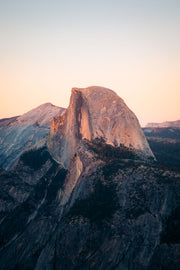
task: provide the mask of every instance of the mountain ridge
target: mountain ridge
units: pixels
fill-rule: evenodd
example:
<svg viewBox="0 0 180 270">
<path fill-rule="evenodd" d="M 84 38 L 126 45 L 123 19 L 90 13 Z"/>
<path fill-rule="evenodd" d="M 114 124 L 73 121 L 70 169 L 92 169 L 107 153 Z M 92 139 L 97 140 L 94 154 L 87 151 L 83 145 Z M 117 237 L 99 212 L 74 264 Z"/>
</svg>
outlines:
<svg viewBox="0 0 180 270">
<path fill-rule="evenodd" d="M 175 120 L 177 121 L 167 121 L 159 123 L 153 123 L 155 122 L 149 123 L 145 126 L 145 128 L 149 127 L 156 128 L 160 127 L 158 128 L 165 128 L 169 127 L 176 128 L 180 128 L 180 120 Z"/>
</svg>

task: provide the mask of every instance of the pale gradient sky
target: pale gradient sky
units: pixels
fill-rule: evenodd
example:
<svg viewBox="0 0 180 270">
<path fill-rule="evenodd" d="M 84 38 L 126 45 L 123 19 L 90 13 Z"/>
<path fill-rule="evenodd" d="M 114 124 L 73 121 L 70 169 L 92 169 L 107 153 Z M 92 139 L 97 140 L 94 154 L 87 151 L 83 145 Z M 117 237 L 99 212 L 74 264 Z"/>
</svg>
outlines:
<svg viewBox="0 0 180 270">
<path fill-rule="evenodd" d="M 167 120 L 175 120 L 180 119 L 180 0 L 93 0 L 89 1 L 81 0 L 0 0 L 0 118 L 9 117 L 21 114 L 45 102 L 49 102 L 62 107 L 68 107 L 72 87 L 85 87 L 93 85 L 100 85 L 114 90 L 136 114 L 143 126 L 148 122 L 161 122 Z"/>
</svg>

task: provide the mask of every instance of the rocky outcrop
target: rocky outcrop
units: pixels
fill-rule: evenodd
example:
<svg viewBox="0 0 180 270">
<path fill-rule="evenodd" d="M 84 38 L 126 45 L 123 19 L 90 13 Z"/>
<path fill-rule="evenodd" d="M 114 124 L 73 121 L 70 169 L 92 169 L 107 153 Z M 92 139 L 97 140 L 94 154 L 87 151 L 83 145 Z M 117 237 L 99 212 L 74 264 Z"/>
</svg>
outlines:
<svg viewBox="0 0 180 270">
<path fill-rule="evenodd" d="M 36 144 L 46 136 L 49 134 L 50 124 L 54 116 L 61 115 L 64 111 L 64 109 L 53 105 L 50 103 L 46 103 L 20 116 L 7 119 L 1 119 L 0 122 L 0 167 L 8 170 L 12 169 L 14 165 L 20 156 L 25 150 L 29 149 Z"/>
<path fill-rule="evenodd" d="M 95 87 L 81 88 L 73 88 L 72 91 L 69 107 L 63 115 L 55 117 L 51 125 L 50 135 L 48 143 L 48 148 L 55 159 L 63 163 L 65 167 L 69 167 L 71 159 L 73 158 L 80 141 L 84 139 L 93 140 L 99 138 L 105 140 L 106 143 L 117 147 L 120 146 L 124 146 L 137 151 L 137 154 L 144 156 L 145 158 L 150 157 L 154 157 L 151 151 L 144 135 L 137 119 L 133 112 L 131 111 L 120 97 L 116 93 L 109 89 L 101 87 Z"/>
</svg>

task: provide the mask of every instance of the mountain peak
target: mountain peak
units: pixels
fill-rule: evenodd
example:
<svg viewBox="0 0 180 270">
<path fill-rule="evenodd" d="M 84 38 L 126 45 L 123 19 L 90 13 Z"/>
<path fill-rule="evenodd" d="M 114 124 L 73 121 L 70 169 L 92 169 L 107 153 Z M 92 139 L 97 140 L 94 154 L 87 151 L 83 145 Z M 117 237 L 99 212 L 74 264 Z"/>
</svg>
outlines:
<svg viewBox="0 0 180 270">
<path fill-rule="evenodd" d="M 61 115 L 64 110 L 64 108 L 58 107 L 50 103 L 45 103 L 37 107 L 18 117 L 16 121 L 15 125 L 32 125 L 37 124 L 40 126 L 50 126 L 52 120 L 54 116 Z"/>
<path fill-rule="evenodd" d="M 81 88 L 77 87 L 73 87 L 72 90 L 72 92 L 76 91 L 87 92 L 99 91 L 100 93 L 100 91 L 108 93 L 107 92 L 115 93 L 113 94 L 117 95 L 114 91 L 108 88 L 100 86 L 88 86 L 90 87 Z"/>
<path fill-rule="evenodd" d="M 118 97 L 123 103 L 125 101 L 119 97 L 113 90 L 100 86 L 89 86 L 91 87 L 82 88 L 78 88 L 76 87 L 72 88 L 71 92 L 72 94 L 75 93 L 79 92 L 81 93 L 87 97 L 93 96 L 91 97 L 94 98 L 97 96 L 100 97 L 100 96 L 104 96 L 114 98 L 114 99 Z"/>
<path fill-rule="evenodd" d="M 62 162 L 67 167 L 69 166 L 71 158 L 73 157 L 80 142 L 83 139 L 93 140 L 97 138 L 102 138 L 108 144 L 115 146 L 120 146 L 122 145 L 126 147 L 135 149 L 137 152 L 141 152 L 145 157 L 154 157 L 147 142 L 136 117 L 133 112 L 129 109 L 121 98 L 113 91 L 104 87 L 92 86 L 93 87 L 81 88 L 72 88 L 70 103 L 68 108 L 63 116 L 55 117 L 51 125 L 49 144 L 49 149 L 57 160 Z"/>
<path fill-rule="evenodd" d="M 37 108 L 46 107 L 50 107 L 48 106 L 52 107 L 56 106 L 49 102 L 46 103 L 44 103 L 38 106 Z"/>
</svg>

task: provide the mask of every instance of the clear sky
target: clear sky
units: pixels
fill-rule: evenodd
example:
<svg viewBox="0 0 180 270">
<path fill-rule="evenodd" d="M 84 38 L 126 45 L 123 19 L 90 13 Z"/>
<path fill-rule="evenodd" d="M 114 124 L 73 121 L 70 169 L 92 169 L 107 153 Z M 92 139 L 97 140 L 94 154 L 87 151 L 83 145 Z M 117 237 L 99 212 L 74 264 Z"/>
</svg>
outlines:
<svg viewBox="0 0 180 270">
<path fill-rule="evenodd" d="M 72 87 L 85 87 L 95 85 L 104 86 L 114 90 L 136 114 L 143 126 L 148 122 L 161 122 L 167 120 L 175 120 L 180 119 L 180 0 L 93 0 L 89 1 L 83 0 L 0 0 L 0 118 L 9 117 L 21 114 L 45 102 L 49 102 L 62 107 L 68 107 Z"/>
</svg>

